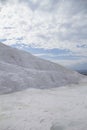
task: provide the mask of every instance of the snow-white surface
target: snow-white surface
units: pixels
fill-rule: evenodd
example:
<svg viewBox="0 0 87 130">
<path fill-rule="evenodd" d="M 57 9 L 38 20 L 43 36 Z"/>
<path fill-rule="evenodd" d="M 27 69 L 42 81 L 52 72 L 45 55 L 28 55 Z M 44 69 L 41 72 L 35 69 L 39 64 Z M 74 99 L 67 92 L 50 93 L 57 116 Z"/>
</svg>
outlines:
<svg viewBox="0 0 87 130">
<path fill-rule="evenodd" d="M 22 91 L 10 94 L 4 95 L 0 95 L 0 130 L 87 130 L 87 84 L 80 84 L 77 86 L 78 85 L 72 86 L 74 85 L 69 86 L 56 88 L 48 89 L 40 90 L 42 89 L 29 89 Z"/>
<path fill-rule="evenodd" d="M 78 84 L 81 80 L 85 79 L 86 76 L 82 76 L 82 75 L 78 73 L 67 69 L 57 64 L 53 63 L 49 61 L 43 60 L 34 56 L 29 53 L 13 48 L 12 48 L 1 43 L 0 44 L 0 94 L 7 93 L 15 92 L 18 91 L 23 90 L 27 88 L 48 88 L 57 87 L 69 84 Z M 87 81 L 87 78 L 86 79 Z"/>
<path fill-rule="evenodd" d="M 0 130 L 87 130 L 87 84 L 84 84 L 87 80 L 86 76 L 81 75 L 76 72 L 69 70 L 57 64 L 44 60 L 38 58 L 28 53 L 12 48 L 0 43 L 0 95 L 0 108 Z M 60 87 L 58 86 L 63 86 L 63 85 L 69 85 L 65 87 Z M 83 84 L 78 84 L 81 82 Z M 7 94 L 5 93 L 11 93 L 9 94 L 5 95 Z M 73 85 L 73 84 L 77 84 L 78 85 Z M 43 88 L 45 89 L 40 89 Z M 18 91 L 20 92 L 15 92 Z"/>
</svg>

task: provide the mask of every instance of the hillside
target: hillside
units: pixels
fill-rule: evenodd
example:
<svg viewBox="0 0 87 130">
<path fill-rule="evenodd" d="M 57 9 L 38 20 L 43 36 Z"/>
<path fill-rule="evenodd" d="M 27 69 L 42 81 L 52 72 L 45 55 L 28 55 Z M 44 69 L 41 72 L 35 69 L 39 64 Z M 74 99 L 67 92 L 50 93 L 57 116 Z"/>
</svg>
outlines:
<svg viewBox="0 0 87 130">
<path fill-rule="evenodd" d="M 78 73 L 67 69 L 55 63 L 53 63 L 49 61 L 43 60 L 27 52 L 22 51 L 14 48 L 12 48 L 1 43 L 0 44 L 0 94 L 8 93 L 13 92 L 14 92 L 28 88 L 49 88 L 63 86 L 69 84 L 76 84 L 80 82 L 81 80 L 85 78 L 85 76 L 81 75 Z"/>
</svg>

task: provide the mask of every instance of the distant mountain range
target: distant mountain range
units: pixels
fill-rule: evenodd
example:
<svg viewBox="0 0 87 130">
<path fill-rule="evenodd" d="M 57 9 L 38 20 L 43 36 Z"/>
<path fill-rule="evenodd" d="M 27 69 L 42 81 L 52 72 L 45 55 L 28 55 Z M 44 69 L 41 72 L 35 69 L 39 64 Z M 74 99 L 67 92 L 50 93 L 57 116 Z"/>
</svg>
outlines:
<svg viewBox="0 0 87 130">
<path fill-rule="evenodd" d="M 85 75 L 87 75 L 87 70 L 78 70 L 79 73 Z"/>
<path fill-rule="evenodd" d="M 45 89 L 56 87 L 63 86 L 69 84 L 76 84 L 80 82 L 84 79 L 86 77 L 74 71 L 69 70 L 63 67 L 62 66 L 55 63 L 53 63 L 49 61 L 41 59 L 27 52 L 10 47 L 5 45 L 1 43 L 0 44 L 0 94 L 13 92 L 22 90 L 24 89 L 33 87 L 34 88 L 47 88 Z"/>
</svg>

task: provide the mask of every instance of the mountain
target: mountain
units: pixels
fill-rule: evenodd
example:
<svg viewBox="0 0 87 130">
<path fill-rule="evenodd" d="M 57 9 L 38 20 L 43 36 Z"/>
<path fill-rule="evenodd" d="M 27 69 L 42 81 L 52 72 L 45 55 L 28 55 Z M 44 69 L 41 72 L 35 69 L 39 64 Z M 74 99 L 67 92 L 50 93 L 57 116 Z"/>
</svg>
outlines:
<svg viewBox="0 0 87 130">
<path fill-rule="evenodd" d="M 78 73 L 79 71 L 79 73 L 87 76 L 87 70 L 77 70 Z"/>
<path fill-rule="evenodd" d="M 27 52 L 10 47 L 5 45 L 1 43 L 0 44 L 0 94 L 9 93 L 19 91 L 28 88 L 49 88 L 63 86 L 69 84 L 76 84 L 80 82 L 82 80 L 86 77 L 74 71 L 69 70 L 55 63 L 53 63 L 49 61 L 43 60 Z"/>
</svg>

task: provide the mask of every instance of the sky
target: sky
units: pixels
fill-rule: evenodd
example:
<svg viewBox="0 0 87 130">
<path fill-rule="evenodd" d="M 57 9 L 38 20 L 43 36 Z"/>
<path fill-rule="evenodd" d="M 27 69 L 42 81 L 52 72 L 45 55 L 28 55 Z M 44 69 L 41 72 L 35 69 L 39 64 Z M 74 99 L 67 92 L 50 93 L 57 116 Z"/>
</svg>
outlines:
<svg viewBox="0 0 87 130">
<path fill-rule="evenodd" d="M 19 48 L 32 53 L 37 56 L 44 58 L 63 65 L 70 68 L 77 69 L 87 70 L 87 0 L 35 0 L 0 0 L 0 42 Z"/>
</svg>

